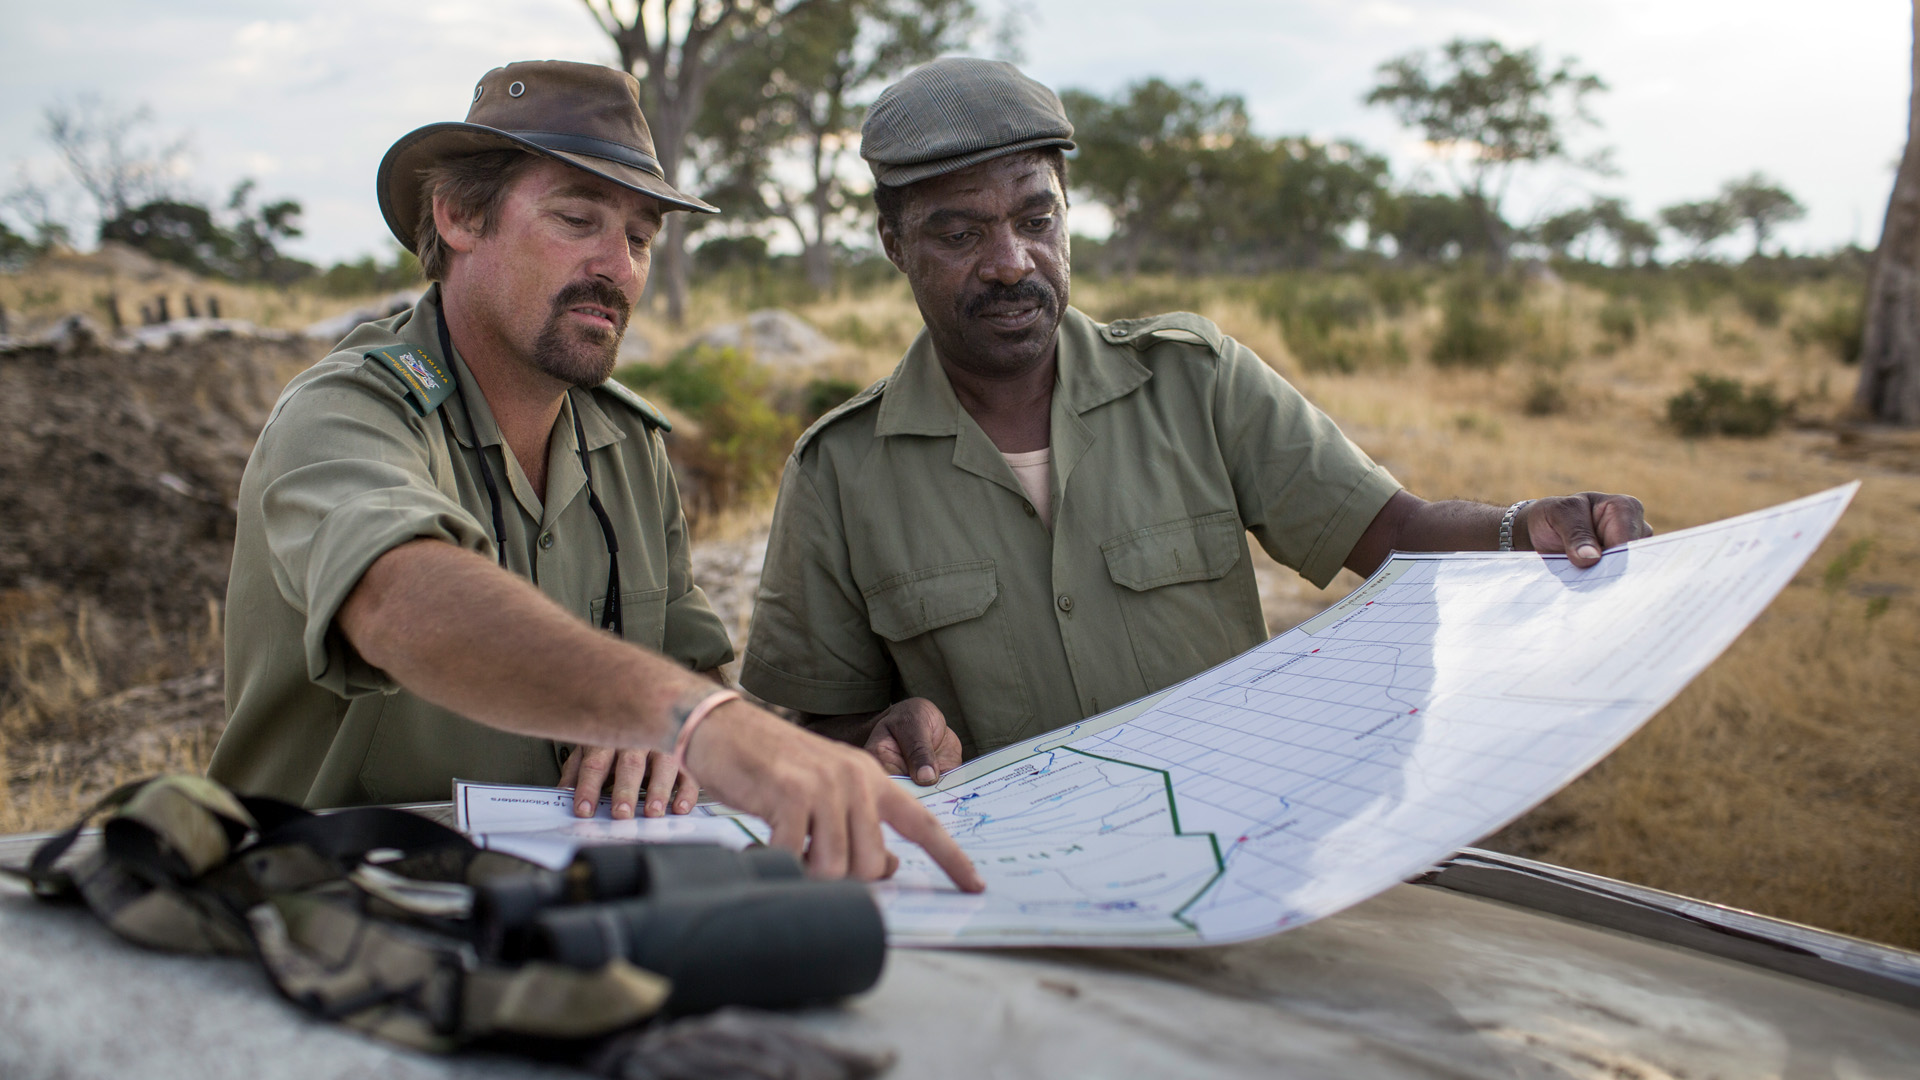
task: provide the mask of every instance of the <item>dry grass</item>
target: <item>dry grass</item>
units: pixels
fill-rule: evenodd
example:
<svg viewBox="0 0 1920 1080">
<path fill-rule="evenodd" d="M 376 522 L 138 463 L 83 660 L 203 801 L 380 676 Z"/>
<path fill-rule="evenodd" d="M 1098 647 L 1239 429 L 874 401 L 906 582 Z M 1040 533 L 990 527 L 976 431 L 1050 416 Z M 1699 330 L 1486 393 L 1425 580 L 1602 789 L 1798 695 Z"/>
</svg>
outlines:
<svg viewBox="0 0 1920 1080">
<path fill-rule="evenodd" d="M 368 298 L 352 299 L 329 298 L 312 292 L 207 280 L 127 248 L 102 254 L 77 255 L 57 253 L 39 259 L 26 273 L 0 275 L 0 308 L 6 311 L 13 336 L 29 336 L 73 312 L 84 313 L 103 328 L 110 327 L 115 303 L 127 327 L 141 326 L 141 306 L 157 309 L 158 299 L 165 296 L 172 318 L 186 317 L 189 297 L 200 315 L 208 315 L 207 298 L 217 298 L 221 317 L 276 329 L 295 330 L 366 303 Z"/>
<path fill-rule="evenodd" d="M 1791 338 L 1794 314 L 1823 302 L 1816 288 L 1791 291 L 1780 327 L 1760 327 L 1728 298 L 1656 319 L 1624 345 L 1597 328 L 1604 296 L 1582 287 L 1542 283 L 1529 294 L 1519 357 L 1496 371 L 1440 371 L 1419 360 L 1400 368 L 1341 375 L 1302 372 L 1275 327 L 1244 294 L 1190 282 L 1164 284 L 1286 373 L 1410 489 L 1431 498 L 1460 497 L 1500 503 L 1528 495 L 1599 488 L 1638 494 L 1657 528 L 1671 530 L 1751 510 L 1859 478 L 1865 486 L 1833 537 L 1765 615 L 1703 676 L 1610 759 L 1488 843 L 1561 863 L 1897 944 L 1920 948 L 1920 730 L 1911 709 L 1920 693 L 1920 441 L 1799 426 L 1760 440 L 1680 439 L 1661 422 L 1665 401 L 1699 371 L 1773 383 L 1804 420 L 1832 417 L 1850 390 L 1855 372 Z M 198 768 L 213 745 L 211 733 L 182 719 L 145 742 L 100 717 L 166 710 L 147 697 L 102 707 L 84 626 L 50 627 L 7 614 L 34 601 L 0 596 L 0 629 L 19 688 L 0 716 L 0 745 L 15 779 L 12 801 L 0 805 L 0 831 L 57 825 L 112 777 L 165 768 Z M 902 285 L 803 305 L 798 313 L 847 346 L 831 373 L 862 383 L 890 371 L 920 322 Z M 1312 614 L 1354 587 L 1350 573 L 1322 592 L 1262 558 L 1262 597 L 1275 630 Z M 700 327 L 742 314 L 717 295 L 695 293 L 689 330 L 673 331 L 638 316 L 633 327 L 669 356 Z M 769 509 L 763 505 L 730 509 L 702 523 L 702 545 L 752 545 Z M 1122 314 L 1153 287 L 1079 281 L 1075 301 L 1098 317 Z M 127 752 L 91 761 L 82 777 L 55 765 L 90 736 L 122 739 Z M 1423 356 L 1440 319 L 1431 306 L 1413 309 L 1395 321 L 1415 358 Z M 1529 416 L 1526 400 L 1543 379 L 1562 391 L 1566 411 Z M 1864 540 L 1864 557 L 1843 575 L 1826 569 Z M 184 710 L 198 692 L 187 675 L 170 700 Z M 719 574 L 742 562 L 731 555 L 709 564 Z"/>
<path fill-rule="evenodd" d="M 1861 478 L 1862 492 L 1823 549 L 1758 622 L 1692 686 L 1607 761 L 1488 843 L 1506 850 L 1908 947 L 1920 947 L 1920 725 L 1913 720 L 1920 682 L 1920 442 L 1895 436 L 1838 438 L 1823 427 L 1786 430 L 1765 439 L 1680 439 L 1661 422 L 1665 400 L 1698 371 L 1771 382 L 1811 420 L 1835 414 L 1856 374 L 1818 351 L 1797 347 L 1784 327 L 1762 328 L 1727 303 L 1659 320 L 1631 345 L 1603 356 L 1593 317 L 1601 299 L 1579 288 L 1547 287 L 1529 303 L 1562 325 L 1574 358 L 1548 367 L 1516 362 L 1494 372 L 1437 370 L 1420 362 L 1386 374 L 1287 374 L 1409 488 L 1429 498 L 1459 497 L 1501 504 L 1528 495 L 1592 489 L 1633 492 L 1662 531 L 1701 524 Z M 1277 630 L 1325 606 L 1358 584 L 1348 573 L 1322 594 L 1275 566 L 1262 579 L 1269 619 Z M 1533 417 L 1522 409 L 1528 386 L 1540 374 L 1563 381 L 1571 407 L 1562 415 Z M 1252 342 L 1268 331 L 1239 304 L 1205 312 L 1238 338 Z M 1866 557 L 1843 578 L 1826 570 L 1862 540 Z M 1429 311 L 1406 322 L 1416 356 L 1433 317 Z"/>
</svg>

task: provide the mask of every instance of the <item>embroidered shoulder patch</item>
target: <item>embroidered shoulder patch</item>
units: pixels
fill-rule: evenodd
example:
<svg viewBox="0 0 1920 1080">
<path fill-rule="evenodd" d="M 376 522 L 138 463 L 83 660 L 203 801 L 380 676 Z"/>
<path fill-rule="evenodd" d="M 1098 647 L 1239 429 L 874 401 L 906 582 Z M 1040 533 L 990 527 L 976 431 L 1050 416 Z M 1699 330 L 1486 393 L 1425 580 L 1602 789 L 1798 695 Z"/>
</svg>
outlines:
<svg viewBox="0 0 1920 1080">
<path fill-rule="evenodd" d="M 442 362 L 418 347 L 397 345 L 368 351 L 366 357 L 380 361 L 408 388 L 407 399 L 418 414 L 424 417 L 434 411 L 454 393 L 454 378 Z"/>
</svg>

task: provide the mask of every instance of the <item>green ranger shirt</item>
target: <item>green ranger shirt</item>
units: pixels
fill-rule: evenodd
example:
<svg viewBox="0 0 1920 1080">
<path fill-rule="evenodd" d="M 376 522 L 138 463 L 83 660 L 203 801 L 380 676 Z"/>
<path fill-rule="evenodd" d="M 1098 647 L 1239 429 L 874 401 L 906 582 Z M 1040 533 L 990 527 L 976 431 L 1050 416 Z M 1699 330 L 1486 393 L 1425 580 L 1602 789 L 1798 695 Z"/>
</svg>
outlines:
<svg viewBox="0 0 1920 1080">
<path fill-rule="evenodd" d="M 598 627 L 608 579 L 607 543 L 591 508 L 575 438 L 576 414 L 587 446 L 593 481 L 617 538 L 624 637 L 701 671 L 733 658 L 725 629 L 691 578 L 686 524 L 660 433 L 668 425 L 645 401 L 615 382 L 568 393 L 549 440 L 546 499 L 536 496 L 459 355 L 440 357 L 437 286 L 410 311 L 359 327 L 281 393 L 243 474 L 227 611 L 226 656 L 228 722 L 208 773 L 234 790 L 317 806 L 446 799 L 452 778 L 544 785 L 557 784 L 564 747 L 484 726 L 419 699 L 359 656 L 334 624 L 336 612 L 366 570 L 386 551 L 415 538 L 437 538 L 497 559 L 491 505 L 477 461 L 485 453 L 502 503 L 505 565 L 567 610 Z"/>
<path fill-rule="evenodd" d="M 1267 638 L 1246 537 L 1249 530 L 1271 556 L 1324 587 L 1399 485 L 1258 357 L 1201 317 L 1184 313 L 1101 325 L 1071 307 L 1060 323 L 1050 426 L 1052 529 L 1045 527 L 1004 457 L 958 401 L 924 331 L 891 375 L 824 417 L 799 440 L 783 478 L 743 668 L 742 685 L 766 700 L 818 715 L 871 712 L 908 697 L 927 697 L 943 711 L 968 757 L 1071 723 L 1181 681 Z"/>
</svg>

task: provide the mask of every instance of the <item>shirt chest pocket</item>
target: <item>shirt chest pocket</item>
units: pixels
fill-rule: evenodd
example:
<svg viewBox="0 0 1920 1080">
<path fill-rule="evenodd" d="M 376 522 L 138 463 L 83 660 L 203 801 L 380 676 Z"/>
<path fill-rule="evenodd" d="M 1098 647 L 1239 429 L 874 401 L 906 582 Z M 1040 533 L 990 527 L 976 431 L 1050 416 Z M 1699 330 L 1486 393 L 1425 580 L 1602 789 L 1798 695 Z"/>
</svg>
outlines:
<svg viewBox="0 0 1920 1080">
<path fill-rule="evenodd" d="M 907 695 L 929 697 L 948 714 L 949 721 L 974 747 L 994 747 L 1017 736 L 1030 722 L 1034 711 L 1020 679 L 1007 677 L 1018 670 L 1004 605 L 998 604 L 999 586 L 994 562 L 977 559 L 893 576 L 863 591 L 872 631 L 886 641 Z"/>
<path fill-rule="evenodd" d="M 1214 580 L 1226 575 L 1240 559 L 1243 527 L 1234 511 L 1223 511 L 1203 516 L 1151 526 L 1119 536 L 1100 545 L 1113 582 L 1135 592 L 1144 592 L 1175 584 Z"/>
<path fill-rule="evenodd" d="M 864 592 L 873 631 L 890 642 L 899 643 L 934 630 L 983 615 L 998 596 L 997 575 L 990 559 L 922 570 L 893 577 Z"/>
<path fill-rule="evenodd" d="M 667 609 L 667 586 L 661 586 L 656 588 L 622 592 L 620 598 L 621 619 L 624 639 L 657 651 L 663 649 Z M 601 626 L 605 607 L 605 599 L 603 594 L 590 601 L 587 620 L 595 627 Z"/>
<path fill-rule="evenodd" d="M 1154 525 L 1115 537 L 1100 546 L 1112 581 L 1120 587 L 1115 593 L 1136 663 L 1150 692 L 1181 681 L 1258 643 L 1265 634 L 1250 570 L 1243 569 L 1244 527 L 1235 511 L 1221 512 Z"/>
</svg>

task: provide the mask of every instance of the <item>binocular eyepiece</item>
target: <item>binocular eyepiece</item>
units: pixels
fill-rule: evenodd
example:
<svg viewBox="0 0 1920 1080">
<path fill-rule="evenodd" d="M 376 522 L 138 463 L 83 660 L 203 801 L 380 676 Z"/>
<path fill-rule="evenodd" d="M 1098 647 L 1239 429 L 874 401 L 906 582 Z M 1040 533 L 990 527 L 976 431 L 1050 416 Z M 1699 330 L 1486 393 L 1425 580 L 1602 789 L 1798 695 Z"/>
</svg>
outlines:
<svg viewBox="0 0 1920 1080">
<path fill-rule="evenodd" d="M 581 849 L 565 871 L 529 871 L 476 884 L 474 918 L 476 945 L 485 956 L 509 962 L 544 960 L 590 970 L 618 957 L 669 979 L 674 986 L 664 1008 L 671 1014 L 699 1013 L 726 1005 L 785 1007 L 834 1000 L 867 990 L 877 982 L 884 963 L 886 930 L 868 889 L 857 883 L 807 881 L 799 860 L 786 850 L 764 847 L 735 851 L 716 845 L 604 845 Z"/>
</svg>

